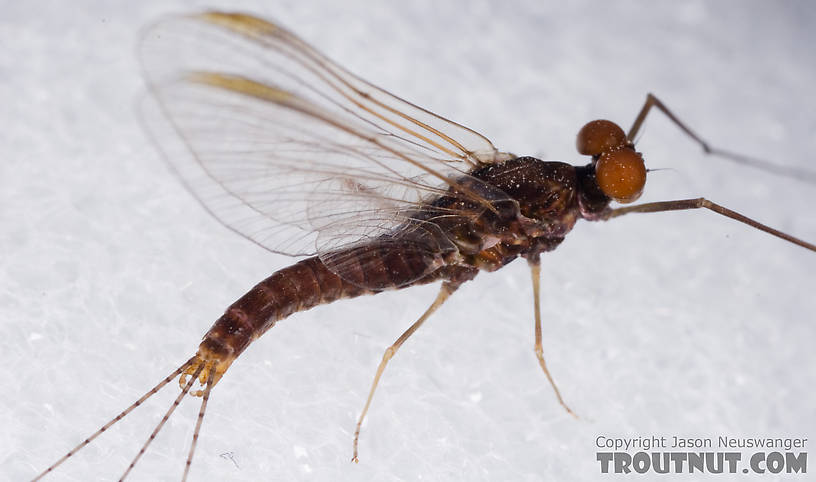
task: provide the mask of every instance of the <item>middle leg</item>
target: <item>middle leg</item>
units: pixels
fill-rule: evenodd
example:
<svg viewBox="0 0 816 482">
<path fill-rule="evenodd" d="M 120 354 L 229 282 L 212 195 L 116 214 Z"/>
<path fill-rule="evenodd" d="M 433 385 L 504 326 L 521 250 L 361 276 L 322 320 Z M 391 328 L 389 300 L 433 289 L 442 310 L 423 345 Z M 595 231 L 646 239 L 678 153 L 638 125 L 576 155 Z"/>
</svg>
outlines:
<svg viewBox="0 0 816 482">
<path fill-rule="evenodd" d="M 579 418 L 569 407 L 564 401 L 554 380 L 547 367 L 543 354 L 542 335 L 540 309 L 540 261 L 537 255 L 535 258 L 527 259 L 530 267 L 533 287 L 534 307 L 535 329 L 535 353 L 541 367 L 550 383 L 561 406 L 571 415 L 576 418 Z"/>
</svg>

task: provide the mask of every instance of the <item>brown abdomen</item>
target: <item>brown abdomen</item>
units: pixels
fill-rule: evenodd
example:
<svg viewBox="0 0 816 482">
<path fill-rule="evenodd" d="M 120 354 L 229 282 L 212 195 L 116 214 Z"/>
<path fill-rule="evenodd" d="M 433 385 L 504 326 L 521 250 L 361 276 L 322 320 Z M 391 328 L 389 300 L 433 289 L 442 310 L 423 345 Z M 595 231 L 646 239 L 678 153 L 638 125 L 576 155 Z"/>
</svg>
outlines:
<svg viewBox="0 0 816 482">
<path fill-rule="evenodd" d="M 368 246 L 365 253 L 350 250 L 344 253 L 350 263 L 356 258 L 371 258 L 362 265 L 349 267 L 343 270 L 354 283 L 345 280 L 332 272 L 316 257 L 306 259 L 276 272 L 258 284 L 229 307 L 204 336 L 200 348 L 221 360 L 233 360 L 253 341 L 280 320 L 294 313 L 343 298 L 349 298 L 411 284 L 422 284 L 447 276 L 447 269 L 440 270 L 421 279 L 415 280 L 426 268 L 409 253 L 399 257 L 395 252 L 385 253 L 373 246 Z M 378 263 L 372 263 L 373 258 L 377 258 Z"/>
<path fill-rule="evenodd" d="M 328 270 L 318 258 L 309 258 L 278 271 L 259 283 L 229 307 L 204 336 L 201 346 L 226 358 L 234 359 L 256 338 L 261 335 L 278 321 L 298 311 L 302 311 L 323 303 L 328 303 L 341 298 L 354 297 L 370 292 L 346 282 Z"/>
</svg>

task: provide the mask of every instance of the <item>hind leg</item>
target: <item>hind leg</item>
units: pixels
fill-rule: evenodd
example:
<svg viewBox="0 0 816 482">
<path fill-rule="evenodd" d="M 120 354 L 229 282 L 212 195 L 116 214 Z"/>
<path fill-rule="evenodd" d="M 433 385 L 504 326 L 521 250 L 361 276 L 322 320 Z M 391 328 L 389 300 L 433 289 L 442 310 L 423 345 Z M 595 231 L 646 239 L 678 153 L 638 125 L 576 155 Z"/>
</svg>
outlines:
<svg viewBox="0 0 816 482">
<path fill-rule="evenodd" d="M 362 424 L 369 408 L 380 379 L 389 361 L 396 353 L 402 344 L 425 322 L 427 318 L 439 308 L 458 287 L 458 284 L 453 284 L 449 282 L 444 282 L 435 300 L 419 319 L 410 326 L 391 346 L 386 349 L 382 359 L 377 369 L 367 400 L 359 418 L 356 427 L 353 444 L 353 456 L 352 461 L 358 462 L 358 442 Z"/>
</svg>

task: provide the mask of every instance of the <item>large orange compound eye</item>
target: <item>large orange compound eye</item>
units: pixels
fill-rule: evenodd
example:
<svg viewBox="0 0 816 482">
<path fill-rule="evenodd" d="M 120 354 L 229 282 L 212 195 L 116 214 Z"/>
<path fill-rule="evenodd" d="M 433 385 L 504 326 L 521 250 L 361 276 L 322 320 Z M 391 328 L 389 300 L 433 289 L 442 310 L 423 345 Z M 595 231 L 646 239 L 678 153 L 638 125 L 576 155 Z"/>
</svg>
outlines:
<svg viewBox="0 0 816 482">
<path fill-rule="evenodd" d="M 646 170 L 644 161 L 641 155 L 630 148 L 625 147 L 602 153 L 595 166 L 597 183 L 603 192 L 609 197 L 620 203 L 629 203 L 640 197 L 646 180 Z"/>
<path fill-rule="evenodd" d="M 624 131 L 616 124 L 607 120 L 594 120 L 584 125 L 580 130 L 576 139 L 576 146 L 579 153 L 585 155 L 597 156 L 603 152 L 624 146 L 627 141 Z"/>
</svg>

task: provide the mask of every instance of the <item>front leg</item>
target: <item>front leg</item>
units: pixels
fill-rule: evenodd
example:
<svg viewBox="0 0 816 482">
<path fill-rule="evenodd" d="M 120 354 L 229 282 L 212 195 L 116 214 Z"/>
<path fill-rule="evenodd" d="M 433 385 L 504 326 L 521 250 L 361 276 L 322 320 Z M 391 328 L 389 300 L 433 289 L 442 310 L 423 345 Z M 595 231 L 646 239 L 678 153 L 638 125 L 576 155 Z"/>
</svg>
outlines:
<svg viewBox="0 0 816 482">
<path fill-rule="evenodd" d="M 669 211 L 698 209 L 703 208 L 708 209 L 716 213 L 738 221 L 782 239 L 812 251 L 816 251 L 816 245 L 797 238 L 758 222 L 741 214 L 703 198 L 652 202 L 619 208 L 611 210 L 601 219 L 605 220 L 631 213 L 647 213 Z"/>
<path fill-rule="evenodd" d="M 811 183 L 816 183 L 816 173 L 810 170 L 796 168 L 775 163 L 711 146 L 685 124 L 655 96 L 649 93 L 645 102 L 628 133 L 626 137 L 630 144 L 634 144 L 636 136 L 643 124 L 648 113 L 655 107 L 668 117 L 673 123 L 700 146 L 705 153 L 723 158 L 739 164 L 761 169 L 770 173 Z"/>
</svg>

